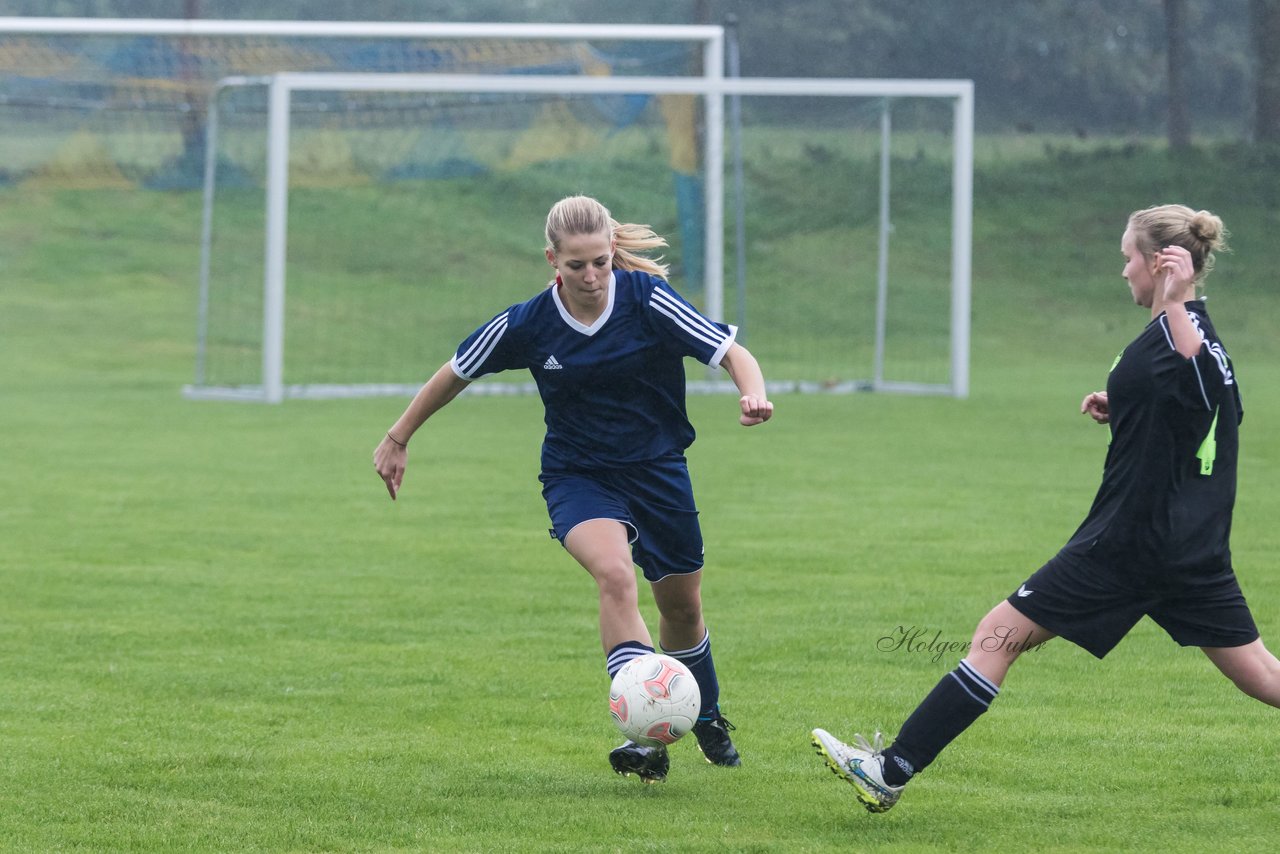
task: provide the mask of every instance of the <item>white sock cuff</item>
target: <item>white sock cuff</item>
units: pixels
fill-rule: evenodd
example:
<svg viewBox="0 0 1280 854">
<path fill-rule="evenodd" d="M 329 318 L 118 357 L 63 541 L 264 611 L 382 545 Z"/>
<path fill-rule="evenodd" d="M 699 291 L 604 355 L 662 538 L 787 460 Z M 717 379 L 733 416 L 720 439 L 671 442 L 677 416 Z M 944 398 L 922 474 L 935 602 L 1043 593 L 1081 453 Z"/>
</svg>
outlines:
<svg viewBox="0 0 1280 854">
<path fill-rule="evenodd" d="M 963 670 L 965 674 L 969 676 L 981 687 L 986 689 L 990 694 L 992 699 L 999 694 L 999 687 L 981 673 L 966 659 L 962 659 L 959 663 L 958 668 Z"/>
<path fill-rule="evenodd" d="M 709 648 L 710 641 L 709 634 L 709 629 L 704 629 L 704 637 L 699 643 L 689 649 L 681 650 L 672 650 L 662 647 L 662 652 L 674 658 L 681 659 L 698 657 L 706 653 Z"/>
</svg>

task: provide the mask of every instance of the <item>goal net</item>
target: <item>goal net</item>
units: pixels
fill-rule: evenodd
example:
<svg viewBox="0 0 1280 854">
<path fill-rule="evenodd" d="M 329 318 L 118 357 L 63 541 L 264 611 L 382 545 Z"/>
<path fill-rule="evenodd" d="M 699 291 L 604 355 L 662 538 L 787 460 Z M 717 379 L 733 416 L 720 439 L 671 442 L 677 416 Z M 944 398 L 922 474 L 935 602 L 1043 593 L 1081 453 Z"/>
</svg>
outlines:
<svg viewBox="0 0 1280 854">
<path fill-rule="evenodd" d="M 411 393 L 481 321 L 544 287 L 551 272 L 542 256 L 541 220 L 556 198 L 578 192 L 598 197 L 622 220 L 648 223 L 668 238 L 674 285 L 711 316 L 739 326 L 741 339 L 762 360 L 773 388 L 844 391 L 878 389 L 963 395 L 967 392 L 970 106 L 966 84 L 908 81 L 722 80 L 682 77 L 290 74 L 229 86 L 219 101 L 216 148 L 221 165 L 211 173 L 207 289 L 200 382 L 189 394 L 269 399 Z M 475 391 L 532 391 L 528 379 L 503 376 L 477 383 Z M 727 115 L 709 102 L 729 98 L 731 120 L 698 125 L 702 115 Z M 726 386 L 691 364 L 696 389 Z"/>
</svg>

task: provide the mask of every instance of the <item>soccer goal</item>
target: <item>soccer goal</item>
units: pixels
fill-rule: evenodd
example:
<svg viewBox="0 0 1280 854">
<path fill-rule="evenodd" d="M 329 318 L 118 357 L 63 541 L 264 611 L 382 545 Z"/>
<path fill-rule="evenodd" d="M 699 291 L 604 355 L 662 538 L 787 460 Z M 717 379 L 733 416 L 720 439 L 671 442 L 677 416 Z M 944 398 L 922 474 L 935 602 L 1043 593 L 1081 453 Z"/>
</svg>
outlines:
<svg viewBox="0 0 1280 854">
<path fill-rule="evenodd" d="M 496 311 L 530 296 L 548 279 L 540 232 L 546 209 L 560 196 L 581 191 L 601 198 L 621 220 L 647 222 L 670 238 L 675 285 L 712 317 L 736 324 L 778 390 L 882 390 L 967 396 L 972 188 L 972 85 L 967 81 L 854 80 L 558 75 L 290 73 L 225 81 L 211 121 L 198 378 L 188 396 L 273 401 L 289 398 L 411 394 L 465 334 Z M 235 148 L 266 151 L 248 181 L 217 166 Z M 533 385 L 499 378 L 472 385 L 476 392 L 529 392 Z M 726 204 L 737 227 L 733 262 L 726 260 Z M 694 373 L 693 388 L 714 389 L 727 385 Z M 735 180 L 726 181 L 726 151 L 732 149 Z M 734 123 L 725 123 L 725 99 L 732 99 Z"/>
<path fill-rule="evenodd" d="M 737 325 L 776 388 L 967 394 L 973 88 L 965 81 L 725 81 L 725 60 L 736 75 L 735 48 L 722 27 L 30 18 L 0 18 L 0 61 L 23 74 L 0 76 L 0 187 L 11 193 L 184 191 L 206 187 L 195 379 L 187 395 L 255 400 L 411 391 L 475 324 L 546 283 L 538 225 L 552 201 L 571 192 L 595 194 L 625 220 L 647 222 L 669 238 L 673 285 L 707 313 Z M 305 74 L 377 73 L 354 89 L 333 88 L 339 76 L 304 81 Z M 528 384 L 484 380 L 473 391 L 528 390 Z M 694 388 L 721 388 L 698 365 L 690 368 Z"/>
</svg>

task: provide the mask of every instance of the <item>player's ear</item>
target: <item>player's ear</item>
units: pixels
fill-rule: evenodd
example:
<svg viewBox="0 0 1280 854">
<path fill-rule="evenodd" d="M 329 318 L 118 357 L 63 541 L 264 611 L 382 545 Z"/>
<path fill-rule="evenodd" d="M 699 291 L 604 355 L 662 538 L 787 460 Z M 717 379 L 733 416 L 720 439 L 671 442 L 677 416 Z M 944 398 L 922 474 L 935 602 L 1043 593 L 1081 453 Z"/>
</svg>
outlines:
<svg viewBox="0 0 1280 854">
<path fill-rule="evenodd" d="M 557 265 L 554 251 L 549 248 L 545 250 L 545 255 L 548 262 L 554 269 Z"/>
</svg>

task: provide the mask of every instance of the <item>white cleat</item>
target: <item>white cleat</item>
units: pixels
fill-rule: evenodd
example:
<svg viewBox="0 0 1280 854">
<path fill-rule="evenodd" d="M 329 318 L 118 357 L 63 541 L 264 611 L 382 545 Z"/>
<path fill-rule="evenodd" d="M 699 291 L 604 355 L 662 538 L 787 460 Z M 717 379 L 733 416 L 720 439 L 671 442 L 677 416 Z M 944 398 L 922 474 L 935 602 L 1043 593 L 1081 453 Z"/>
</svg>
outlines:
<svg viewBox="0 0 1280 854">
<path fill-rule="evenodd" d="M 885 782 L 883 775 L 883 735 L 876 731 L 871 743 L 859 734 L 855 734 L 856 745 L 845 744 L 821 728 L 812 730 L 811 740 L 815 749 L 834 773 L 854 786 L 859 800 L 868 811 L 875 813 L 886 812 L 895 805 L 906 785 L 892 786 Z"/>
</svg>

